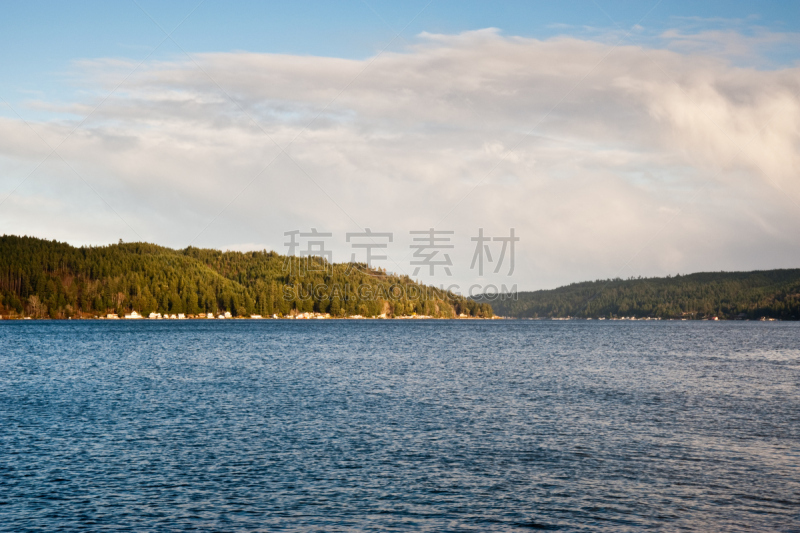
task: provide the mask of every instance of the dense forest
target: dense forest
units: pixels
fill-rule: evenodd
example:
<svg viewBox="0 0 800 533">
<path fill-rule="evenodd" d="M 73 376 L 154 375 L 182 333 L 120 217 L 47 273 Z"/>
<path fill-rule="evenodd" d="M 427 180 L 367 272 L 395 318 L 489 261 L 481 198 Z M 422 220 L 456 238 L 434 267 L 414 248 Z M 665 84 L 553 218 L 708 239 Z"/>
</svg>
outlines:
<svg viewBox="0 0 800 533">
<path fill-rule="evenodd" d="M 521 318 L 553 317 L 581 317 L 585 318 L 642 317 L 704 319 L 715 317 L 722 319 L 759 319 L 763 317 L 797 321 L 800 316 L 800 268 L 767 271 L 702 273 L 662 278 L 619 279 L 577 283 L 551 290 L 518 293 L 504 298 L 483 296 L 475 300 L 483 302 L 490 302 L 498 315 Z"/>
<path fill-rule="evenodd" d="M 390 275 L 362 264 L 330 264 L 316 258 L 310 260 L 284 256 L 265 251 L 243 253 L 193 248 L 175 250 L 147 243 L 122 243 L 106 246 L 77 248 L 65 243 L 34 238 L 3 235 L 0 239 L 0 313 L 6 317 L 60 318 L 101 316 L 110 313 L 123 314 L 134 310 L 145 315 L 153 312 L 189 315 L 229 311 L 233 316 L 248 316 L 252 314 L 285 316 L 302 312 L 328 313 L 335 317 L 361 315 L 365 317 L 423 315 L 445 318 L 457 316 L 492 317 L 492 309 L 489 303 L 479 303 L 449 292 L 415 283 L 409 277 Z"/>
</svg>

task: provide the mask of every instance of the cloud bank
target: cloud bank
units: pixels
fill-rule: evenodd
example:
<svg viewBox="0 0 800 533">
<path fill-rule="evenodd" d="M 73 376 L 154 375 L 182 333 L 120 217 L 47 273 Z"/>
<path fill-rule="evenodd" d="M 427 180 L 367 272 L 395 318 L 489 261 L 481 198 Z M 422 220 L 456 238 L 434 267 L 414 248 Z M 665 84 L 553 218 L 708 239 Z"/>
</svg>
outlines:
<svg viewBox="0 0 800 533">
<path fill-rule="evenodd" d="M 284 231 L 313 228 L 333 232 L 334 260 L 350 259 L 344 234 L 365 228 L 396 233 L 385 268 L 411 274 L 408 231 L 432 228 L 454 230 L 453 279 L 438 276 L 430 281 L 466 285 L 479 278 L 469 267 L 477 227 L 497 236 L 514 227 L 519 238 L 514 278 L 492 278 L 531 290 L 584 279 L 697 271 L 787 267 L 800 263 L 800 180 L 800 69 L 759 70 L 739 67 L 702 52 L 619 46 L 571 38 L 540 40 L 504 36 L 494 28 L 454 35 L 423 34 L 403 53 L 383 53 L 364 60 L 248 53 L 215 53 L 142 64 L 106 58 L 75 63 L 75 75 L 86 97 L 80 102 L 29 102 L 30 106 L 60 118 L 29 123 L 10 113 L 0 120 L 0 166 L 3 197 L 31 174 L 0 207 L 2 231 L 92 244 L 142 239 L 178 247 L 189 245 L 237 249 L 264 247 L 284 252 Z M 691 48 L 692 38 L 677 34 L 672 36 Z M 51 151 L 57 151 L 30 174 Z"/>
</svg>

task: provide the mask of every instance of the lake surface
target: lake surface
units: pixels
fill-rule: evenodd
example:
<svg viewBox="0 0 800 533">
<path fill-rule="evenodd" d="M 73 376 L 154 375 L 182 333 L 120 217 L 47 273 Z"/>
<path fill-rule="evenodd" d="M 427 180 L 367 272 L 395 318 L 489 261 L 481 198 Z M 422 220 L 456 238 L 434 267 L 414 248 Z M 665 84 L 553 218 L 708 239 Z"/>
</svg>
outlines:
<svg viewBox="0 0 800 533">
<path fill-rule="evenodd" d="M 195 321 L 9 322 L 0 322 L 0 531 L 60 530 L 479 531 L 640 531 L 644 529 L 695 531 L 800 531 L 800 323 L 720 322 L 342 321 Z"/>
</svg>

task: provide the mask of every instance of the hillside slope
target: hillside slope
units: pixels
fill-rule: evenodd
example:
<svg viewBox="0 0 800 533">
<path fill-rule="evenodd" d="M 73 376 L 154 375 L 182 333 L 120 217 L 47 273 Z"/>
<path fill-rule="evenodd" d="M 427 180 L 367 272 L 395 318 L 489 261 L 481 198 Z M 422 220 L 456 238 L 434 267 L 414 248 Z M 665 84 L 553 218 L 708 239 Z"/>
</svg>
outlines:
<svg viewBox="0 0 800 533">
<path fill-rule="evenodd" d="M 296 312 L 319 312 L 339 316 L 360 315 L 364 316 L 421 314 L 439 317 L 452 317 L 463 313 L 472 316 L 492 316 L 491 307 L 442 290 L 417 284 L 406 276 L 389 276 L 361 265 L 313 263 L 304 269 L 300 260 L 265 251 L 244 253 L 192 248 L 175 250 L 147 243 L 123 243 L 100 247 L 74 247 L 68 244 L 34 238 L 3 235 L 0 239 L 0 314 L 58 318 L 88 316 L 135 311 L 145 314 L 152 312 L 189 314 L 228 311 L 235 315 L 286 315 Z"/>
<path fill-rule="evenodd" d="M 682 318 L 702 319 L 714 316 L 727 319 L 743 318 L 754 319 L 765 317 L 788 320 L 800 319 L 800 268 L 765 271 L 702 273 L 662 278 L 603 280 L 570 284 L 556 289 L 517 293 L 515 298 L 502 300 L 498 298 L 478 297 L 475 301 L 491 303 L 497 315 L 521 318 L 552 317 L 582 317 L 589 318 L 633 316 L 638 317 Z"/>
</svg>

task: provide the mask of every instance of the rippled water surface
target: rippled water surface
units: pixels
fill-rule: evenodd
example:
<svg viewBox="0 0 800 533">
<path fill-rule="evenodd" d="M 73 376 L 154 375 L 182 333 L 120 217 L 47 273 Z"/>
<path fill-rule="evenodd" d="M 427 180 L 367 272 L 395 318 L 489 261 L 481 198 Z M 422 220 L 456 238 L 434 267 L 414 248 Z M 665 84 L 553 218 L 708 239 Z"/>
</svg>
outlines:
<svg viewBox="0 0 800 533">
<path fill-rule="evenodd" d="M 646 529 L 697 531 L 800 531 L 800 323 L 356 321 L 6 322 L 0 323 L 0 530 L 202 530 L 635 531 Z"/>
</svg>

